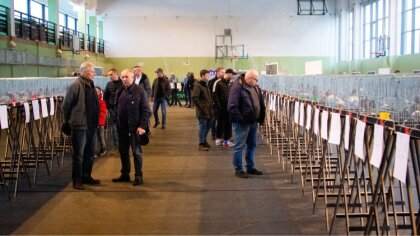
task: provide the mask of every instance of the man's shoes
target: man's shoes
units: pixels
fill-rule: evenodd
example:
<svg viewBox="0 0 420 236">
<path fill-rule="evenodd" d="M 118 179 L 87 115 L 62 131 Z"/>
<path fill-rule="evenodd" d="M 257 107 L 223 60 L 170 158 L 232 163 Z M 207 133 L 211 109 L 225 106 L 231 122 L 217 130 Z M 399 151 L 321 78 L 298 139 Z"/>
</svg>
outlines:
<svg viewBox="0 0 420 236">
<path fill-rule="evenodd" d="M 120 177 L 112 179 L 112 182 L 130 182 L 130 176 L 122 175 Z"/>
<path fill-rule="evenodd" d="M 100 151 L 99 156 L 100 157 L 104 156 L 107 152 L 106 149 L 102 149 L 104 150 Z"/>
<path fill-rule="evenodd" d="M 243 171 L 237 171 L 239 172 L 235 172 L 235 175 L 240 178 L 248 178 L 248 174 Z"/>
<path fill-rule="evenodd" d="M 199 146 L 199 150 L 202 151 L 208 151 L 209 150 L 209 146 L 208 148 L 204 143 L 200 143 Z"/>
<path fill-rule="evenodd" d="M 251 175 L 263 175 L 263 172 L 258 170 L 254 168 L 254 169 L 247 170 L 247 173 Z"/>
<path fill-rule="evenodd" d="M 86 179 L 83 180 L 83 184 L 92 185 L 98 185 L 100 184 L 100 180 L 96 179 L 95 179 L 91 177 L 92 178 Z"/>
<path fill-rule="evenodd" d="M 165 129 L 166 127 L 166 125 L 162 125 L 161 129 Z"/>
<path fill-rule="evenodd" d="M 218 146 L 222 145 L 223 143 L 222 139 L 218 138 L 217 138 L 215 142 L 215 145 Z"/>
<path fill-rule="evenodd" d="M 224 147 L 230 147 L 234 146 L 234 143 L 233 143 L 229 140 L 225 141 L 224 142 Z"/>
<path fill-rule="evenodd" d="M 153 128 L 155 128 L 161 123 L 159 122 L 158 122 L 154 124 Z"/>
<path fill-rule="evenodd" d="M 206 147 L 211 148 L 211 147 L 208 142 L 205 142 L 203 143 Z"/>
<path fill-rule="evenodd" d="M 85 188 L 82 182 L 78 181 L 79 182 L 74 182 L 73 184 L 73 188 L 77 190 L 85 190 Z"/>
<path fill-rule="evenodd" d="M 133 181 L 133 186 L 137 186 L 143 184 L 143 180 L 141 176 L 136 176 L 134 182 Z"/>
</svg>

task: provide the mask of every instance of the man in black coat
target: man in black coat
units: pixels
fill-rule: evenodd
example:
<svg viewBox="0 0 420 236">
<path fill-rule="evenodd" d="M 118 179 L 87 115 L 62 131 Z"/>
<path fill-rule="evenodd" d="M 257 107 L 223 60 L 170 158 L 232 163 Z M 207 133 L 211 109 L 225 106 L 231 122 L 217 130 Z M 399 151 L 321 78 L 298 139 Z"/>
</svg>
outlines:
<svg viewBox="0 0 420 236">
<path fill-rule="evenodd" d="M 131 165 L 129 155 L 129 150 L 131 145 L 132 153 L 134 158 L 135 176 L 133 186 L 140 185 L 143 183 L 142 161 L 142 151 L 140 143 L 140 136 L 145 135 L 148 128 L 148 122 L 151 115 L 146 91 L 140 86 L 134 83 L 133 75 L 131 71 L 126 68 L 121 74 L 123 85 L 123 89 L 120 89 L 117 93 L 115 110 L 117 111 L 117 123 L 119 132 L 119 149 L 122 167 L 121 172 L 121 176 L 112 180 L 114 182 L 130 182 L 130 169 Z"/>
</svg>

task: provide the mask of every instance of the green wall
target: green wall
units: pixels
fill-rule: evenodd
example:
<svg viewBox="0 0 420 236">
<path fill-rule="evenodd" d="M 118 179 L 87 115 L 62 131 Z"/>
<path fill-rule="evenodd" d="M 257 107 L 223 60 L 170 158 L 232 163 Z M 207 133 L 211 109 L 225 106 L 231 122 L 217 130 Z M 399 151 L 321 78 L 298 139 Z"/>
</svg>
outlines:
<svg viewBox="0 0 420 236">
<path fill-rule="evenodd" d="M 337 63 L 337 73 L 350 73 L 354 71 L 357 71 L 365 74 L 370 71 L 377 71 L 378 68 L 390 67 L 392 72 L 399 69 L 401 73 L 412 73 L 413 70 L 420 69 L 420 54 L 412 54 L 410 55 L 406 55 L 395 57 L 397 56 L 387 57 L 383 57 L 372 59 L 363 60 L 355 61 L 343 61 Z"/>
<path fill-rule="evenodd" d="M 90 56 L 86 59 L 84 52 L 80 54 L 73 54 L 72 52 L 64 51 L 61 57 L 64 59 L 76 60 L 76 66 L 63 66 L 59 67 L 53 66 L 25 65 L 20 65 L 0 64 L 0 77 L 4 78 L 13 77 L 59 77 L 71 75 L 75 71 L 77 72 L 80 64 L 85 61 L 91 61 L 95 66 L 104 67 L 105 72 L 106 71 L 113 67 L 111 66 L 103 55 L 92 53 L 86 53 Z M 56 58 L 56 46 L 32 41 L 23 40 L 17 38 L 16 41 L 17 46 L 12 50 L 38 56 L 51 57 Z M 0 37 L 0 49 L 8 49 L 7 37 Z"/>
<path fill-rule="evenodd" d="M 217 60 L 213 57 L 156 57 L 152 58 L 108 58 L 109 62 L 115 66 L 119 71 L 126 68 L 131 68 L 136 65 L 142 65 L 143 71 L 152 78 L 155 76 L 154 71 L 159 67 L 163 68 L 164 72 L 169 75 L 172 72 L 179 77 L 183 76 L 188 72 L 194 72 L 197 76 L 202 68 L 211 69 L 215 69 L 221 66 L 225 68 L 232 68 L 238 70 L 245 70 L 250 68 L 254 68 L 258 70 L 265 70 L 265 64 L 275 62 L 279 62 L 279 71 L 295 74 L 304 74 L 305 66 L 305 62 L 317 60 L 323 60 L 324 74 L 330 74 L 334 73 L 334 60 L 327 57 L 251 57 L 247 59 L 234 60 L 226 59 L 219 59 Z"/>
</svg>

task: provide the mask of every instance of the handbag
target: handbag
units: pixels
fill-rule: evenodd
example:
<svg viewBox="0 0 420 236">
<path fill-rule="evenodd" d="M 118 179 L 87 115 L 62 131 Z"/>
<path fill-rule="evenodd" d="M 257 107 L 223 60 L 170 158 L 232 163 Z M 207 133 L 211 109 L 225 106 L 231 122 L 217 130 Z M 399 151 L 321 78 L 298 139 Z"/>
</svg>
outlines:
<svg viewBox="0 0 420 236">
<path fill-rule="evenodd" d="M 138 143 L 143 146 L 148 144 L 149 142 L 149 138 L 147 134 L 145 133 L 142 135 L 140 135 L 136 134 L 136 138 Z"/>
</svg>

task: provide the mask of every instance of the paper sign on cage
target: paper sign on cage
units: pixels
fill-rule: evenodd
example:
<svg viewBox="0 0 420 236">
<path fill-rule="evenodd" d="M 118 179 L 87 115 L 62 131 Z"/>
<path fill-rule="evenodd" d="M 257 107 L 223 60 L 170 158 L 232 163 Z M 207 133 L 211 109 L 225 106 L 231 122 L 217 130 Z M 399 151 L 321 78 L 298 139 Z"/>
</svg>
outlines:
<svg viewBox="0 0 420 236">
<path fill-rule="evenodd" d="M 300 103 L 300 113 L 299 120 L 299 124 L 302 128 L 304 125 L 304 113 L 305 115 L 304 107 L 304 103 Z"/>
<path fill-rule="evenodd" d="M 312 106 L 308 104 L 306 113 L 307 117 L 306 118 L 306 129 L 309 130 L 310 130 L 311 126 L 311 122 L 312 110 Z"/>
<path fill-rule="evenodd" d="M 315 108 L 314 121 L 314 133 L 317 135 L 319 135 L 319 116 L 320 110 L 317 108 Z"/>
<path fill-rule="evenodd" d="M 24 103 L 25 115 L 25 122 L 26 124 L 30 122 L 30 110 L 29 103 L 27 102 Z"/>
<path fill-rule="evenodd" d="M 171 82 L 170 85 L 170 89 L 175 89 L 175 83 Z"/>
<path fill-rule="evenodd" d="M 329 137 L 329 143 L 337 145 L 340 145 L 341 137 L 341 121 L 340 114 L 338 113 L 332 113 L 331 120 L 330 130 Z"/>
<path fill-rule="evenodd" d="M 409 152 L 409 148 L 410 136 L 406 134 L 398 132 L 396 132 L 397 137 L 396 138 L 395 160 L 394 165 L 393 176 L 399 180 L 400 182 L 405 183 L 406 181 L 407 168 L 408 162 Z"/>
<path fill-rule="evenodd" d="M 322 113 L 321 118 L 321 135 L 322 139 L 327 140 L 328 140 L 328 118 L 329 112 L 324 110 Z"/>
<path fill-rule="evenodd" d="M 39 104 L 38 100 L 32 100 L 32 107 L 34 116 L 34 120 L 38 120 L 40 119 L 40 115 Z"/>
<path fill-rule="evenodd" d="M 345 130 L 344 141 L 345 145 L 344 145 L 346 150 L 349 150 L 349 146 L 350 132 L 350 117 L 351 116 L 347 115 L 345 117 Z"/>
<path fill-rule="evenodd" d="M 383 138 L 384 129 L 383 126 L 375 124 L 374 129 L 374 138 L 373 145 L 372 156 L 370 162 L 370 164 L 376 167 L 377 168 L 379 168 L 382 160 L 383 152 L 384 141 Z"/>
<path fill-rule="evenodd" d="M 51 116 L 55 114 L 55 109 L 54 98 L 52 97 L 50 97 L 50 114 Z"/>
<path fill-rule="evenodd" d="M 300 104 L 299 102 L 295 102 L 294 111 L 294 121 L 297 125 L 299 122 L 299 110 Z"/>
<path fill-rule="evenodd" d="M 364 161 L 365 157 L 364 148 L 364 136 L 366 124 L 365 122 L 358 120 L 357 122 L 355 140 L 355 155 Z"/>
<path fill-rule="evenodd" d="M 8 121 L 7 106 L 5 105 L 1 105 L 0 108 L 0 123 L 1 129 L 7 129 L 8 127 Z"/>
<path fill-rule="evenodd" d="M 42 116 L 43 118 L 48 117 L 48 112 L 47 103 L 45 98 L 44 98 L 42 99 L 41 100 L 41 106 Z"/>
</svg>

